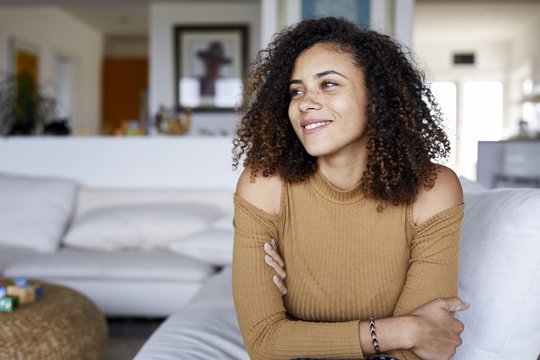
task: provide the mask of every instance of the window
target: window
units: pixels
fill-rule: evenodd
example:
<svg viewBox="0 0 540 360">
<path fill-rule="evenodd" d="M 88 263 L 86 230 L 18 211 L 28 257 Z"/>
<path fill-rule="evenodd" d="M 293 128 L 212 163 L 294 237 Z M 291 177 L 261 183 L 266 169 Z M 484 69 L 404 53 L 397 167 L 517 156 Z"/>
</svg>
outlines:
<svg viewBox="0 0 540 360">
<path fill-rule="evenodd" d="M 430 87 L 441 109 L 445 120 L 446 132 L 452 147 L 450 156 L 446 164 L 460 175 L 464 175 L 472 180 L 476 180 L 476 170 L 478 141 L 496 141 L 501 139 L 503 134 L 503 84 L 498 81 L 466 81 L 462 83 L 446 82 L 433 82 Z"/>
<path fill-rule="evenodd" d="M 57 100 L 56 109 L 56 115 L 57 119 L 70 119 L 71 99 L 71 87 L 72 67 L 69 58 L 60 55 L 56 57 L 56 102 Z"/>
<path fill-rule="evenodd" d="M 444 124 L 446 133 L 451 145 L 451 152 L 446 165 L 451 165 L 455 163 L 456 159 L 457 121 L 456 117 L 457 103 L 457 91 L 456 84 L 451 82 L 433 82 L 431 85 L 431 90 L 443 114 L 445 120 Z"/>
<path fill-rule="evenodd" d="M 463 92 L 463 120 L 461 125 L 459 150 L 462 155 L 460 160 L 466 164 L 473 165 L 477 163 L 477 151 L 478 141 L 497 141 L 502 138 L 503 126 L 503 87 L 501 82 L 495 81 L 470 81 L 464 83 Z"/>
</svg>

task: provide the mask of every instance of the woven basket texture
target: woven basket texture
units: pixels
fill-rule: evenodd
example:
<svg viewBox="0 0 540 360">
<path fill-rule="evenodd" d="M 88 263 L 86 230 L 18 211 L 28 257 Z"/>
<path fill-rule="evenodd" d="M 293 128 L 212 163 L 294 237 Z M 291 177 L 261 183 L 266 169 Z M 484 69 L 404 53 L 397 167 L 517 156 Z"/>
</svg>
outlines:
<svg viewBox="0 0 540 360">
<path fill-rule="evenodd" d="M 18 309 L 8 313 L 0 313 L 0 359 L 19 360 L 69 360 L 73 359 L 82 360 L 97 360 L 104 359 L 106 353 L 108 334 L 105 318 L 93 302 L 78 292 L 62 286 L 49 284 L 43 284 L 43 297 L 32 303 L 20 305 Z"/>
</svg>

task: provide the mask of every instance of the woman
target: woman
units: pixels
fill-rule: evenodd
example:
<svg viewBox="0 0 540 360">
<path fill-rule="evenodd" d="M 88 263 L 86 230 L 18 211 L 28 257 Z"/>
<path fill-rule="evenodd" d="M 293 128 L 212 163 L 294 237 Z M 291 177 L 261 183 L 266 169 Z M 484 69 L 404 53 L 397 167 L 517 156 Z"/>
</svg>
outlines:
<svg viewBox="0 0 540 360">
<path fill-rule="evenodd" d="M 233 265 L 233 294 L 240 327 L 247 350 L 253 359 L 334 358 L 357 358 L 385 352 L 399 359 L 448 359 L 459 345 L 463 326 L 451 313 L 469 307 L 456 297 L 461 223 L 463 215 L 463 198 L 458 179 L 452 171 L 431 161 L 448 154 L 449 143 L 440 125 L 440 114 L 431 94 L 400 48 L 386 36 L 370 31 L 363 31 L 341 18 L 324 18 L 304 21 L 278 35 L 253 66 L 245 88 L 244 112 L 235 141 L 235 164 L 244 155 L 246 168 L 239 180 L 235 197 L 235 241 Z M 287 278 L 277 251 L 287 266 Z M 272 257 L 264 258 L 263 247 Z"/>
</svg>

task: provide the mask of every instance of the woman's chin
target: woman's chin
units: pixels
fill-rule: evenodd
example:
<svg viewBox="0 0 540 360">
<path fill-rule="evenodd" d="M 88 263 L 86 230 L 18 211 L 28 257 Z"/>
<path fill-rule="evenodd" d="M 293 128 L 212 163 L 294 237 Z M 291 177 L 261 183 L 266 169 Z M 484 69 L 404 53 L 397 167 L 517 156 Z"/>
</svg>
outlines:
<svg viewBox="0 0 540 360">
<path fill-rule="evenodd" d="M 305 149 L 308 154 L 314 157 L 320 157 L 331 154 L 333 150 L 327 147 L 319 146 L 304 146 Z"/>
</svg>

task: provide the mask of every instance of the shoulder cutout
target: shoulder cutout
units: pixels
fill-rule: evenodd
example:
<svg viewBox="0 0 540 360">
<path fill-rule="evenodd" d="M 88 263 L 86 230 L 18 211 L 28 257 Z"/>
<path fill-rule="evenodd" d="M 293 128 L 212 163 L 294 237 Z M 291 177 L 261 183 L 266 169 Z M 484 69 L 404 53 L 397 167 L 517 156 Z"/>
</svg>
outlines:
<svg viewBox="0 0 540 360">
<path fill-rule="evenodd" d="M 413 221 L 417 227 L 436 214 L 448 209 L 459 205 L 463 203 L 463 192 L 458 178 L 452 170 L 439 164 L 437 171 L 437 176 L 434 187 L 428 190 L 422 187 L 418 195 L 417 199 L 413 205 Z"/>
<path fill-rule="evenodd" d="M 267 177 L 262 176 L 260 173 L 253 179 L 251 179 L 251 168 L 247 167 L 240 176 L 236 189 L 236 194 L 256 207 L 271 215 L 278 216 L 280 212 L 281 199 L 282 183 L 281 177 L 277 174 Z"/>
</svg>

